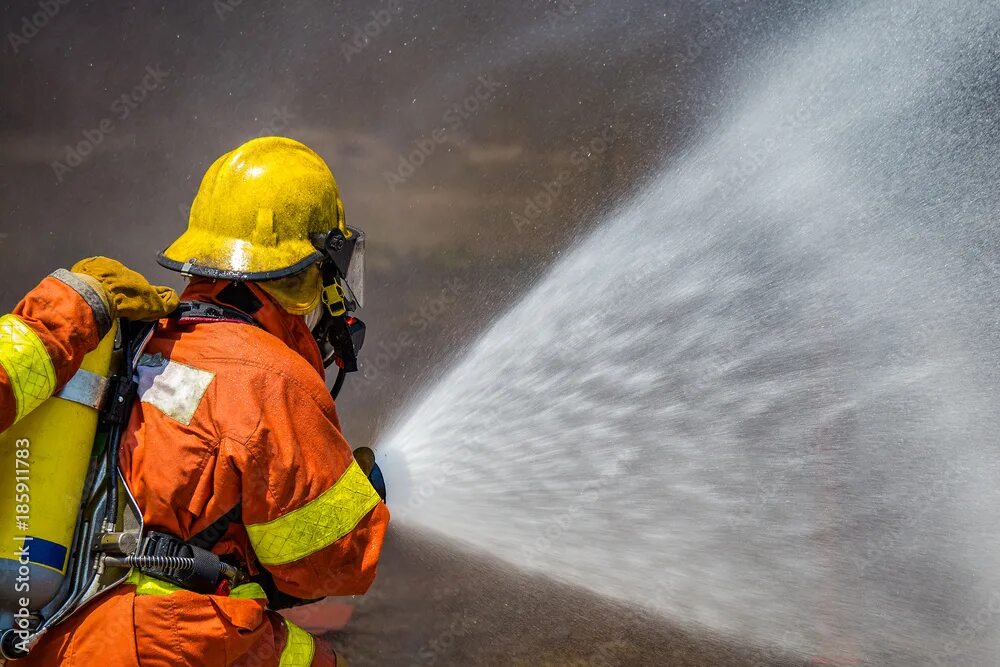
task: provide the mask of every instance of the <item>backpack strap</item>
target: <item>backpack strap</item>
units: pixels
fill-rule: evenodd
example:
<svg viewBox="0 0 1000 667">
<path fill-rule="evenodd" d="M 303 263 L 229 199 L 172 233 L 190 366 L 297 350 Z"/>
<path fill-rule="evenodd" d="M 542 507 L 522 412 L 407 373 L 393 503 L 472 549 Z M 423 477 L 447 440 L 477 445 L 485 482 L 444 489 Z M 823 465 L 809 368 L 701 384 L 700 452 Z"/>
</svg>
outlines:
<svg viewBox="0 0 1000 667">
<path fill-rule="evenodd" d="M 224 322 L 249 324 L 261 328 L 260 324 L 251 316 L 237 309 L 228 306 L 198 301 L 182 301 L 178 307 L 169 317 L 177 320 L 179 324 L 185 325 L 203 323 L 217 323 Z"/>
<path fill-rule="evenodd" d="M 210 550 L 224 537 L 231 524 L 242 522 L 242 516 L 241 503 L 238 502 L 233 508 L 218 518 L 215 522 L 187 540 L 187 543 L 203 549 Z"/>
</svg>

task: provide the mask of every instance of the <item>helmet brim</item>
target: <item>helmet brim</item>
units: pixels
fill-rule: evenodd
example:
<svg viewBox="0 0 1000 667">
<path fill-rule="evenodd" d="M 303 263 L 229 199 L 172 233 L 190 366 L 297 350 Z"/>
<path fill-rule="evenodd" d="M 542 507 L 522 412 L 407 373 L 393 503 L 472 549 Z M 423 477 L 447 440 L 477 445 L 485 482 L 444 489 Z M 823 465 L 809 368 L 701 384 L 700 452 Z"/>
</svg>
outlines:
<svg viewBox="0 0 1000 667">
<path fill-rule="evenodd" d="M 158 264 L 170 270 L 178 272 L 186 276 L 196 276 L 215 279 L 238 281 L 267 281 L 287 277 L 305 270 L 311 265 L 322 260 L 325 256 L 320 252 L 314 250 L 310 255 L 291 265 L 283 268 L 263 271 L 246 271 L 217 268 L 199 263 L 198 259 L 194 258 L 184 261 L 179 261 L 168 256 L 165 251 L 159 253 L 157 257 Z"/>
</svg>

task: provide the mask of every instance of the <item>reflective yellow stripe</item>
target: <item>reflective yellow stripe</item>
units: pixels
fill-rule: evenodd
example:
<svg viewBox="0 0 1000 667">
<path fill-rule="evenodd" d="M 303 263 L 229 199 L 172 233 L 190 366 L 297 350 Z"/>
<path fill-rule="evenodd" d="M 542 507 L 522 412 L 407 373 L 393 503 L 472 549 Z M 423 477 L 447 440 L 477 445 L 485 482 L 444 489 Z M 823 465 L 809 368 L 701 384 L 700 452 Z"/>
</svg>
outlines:
<svg viewBox="0 0 1000 667">
<path fill-rule="evenodd" d="M 154 595 L 158 596 L 167 595 L 182 590 L 179 586 L 144 574 L 137 570 L 132 569 L 126 579 L 126 583 L 136 585 L 136 595 Z"/>
<path fill-rule="evenodd" d="M 126 579 L 126 583 L 136 585 L 136 595 L 155 595 L 159 596 L 166 595 L 185 589 L 170 582 L 164 581 L 145 574 L 133 568 Z M 228 597 L 243 599 L 268 599 L 261 586 L 255 583 L 249 583 L 234 587 Z"/>
<path fill-rule="evenodd" d="M 49 397 L 55 388 L 56 380 L 55 370 L 46 348 L 35 332 L 16 316 L 8 314 L 0 317 L 0 364 L 6 372 L 10 380 L 16 403 L 16 415 L 15 420 L 19 420 Z"/>
<path fill-rule="evenodd" d="M 315 652 L 315 645 L 314 638 L 307 632 L 288 620 L 283 619 L 288 632 L 285 646 L 280 656 L 279 667 L 309 667 L 312 663 Z"/>
<path fill-rule="evenodd" d="M 335 484 L 321 495 L 300 508 L 270 522 L 248 525 L 246 529 L 258 560 L 265 565 L 278 565 L 297 561 L 333 543 L 351 531 L 379 502 L 379 496 L 355 460 Z"/>
<path fill-rule="evenodd" d="M 253 583 L 238 585 L 230 591 L 229 597 L 241 599 L 261 599 L 266 600 L 267 596 L 264 590 L 259 584 Z"/>
</svg>

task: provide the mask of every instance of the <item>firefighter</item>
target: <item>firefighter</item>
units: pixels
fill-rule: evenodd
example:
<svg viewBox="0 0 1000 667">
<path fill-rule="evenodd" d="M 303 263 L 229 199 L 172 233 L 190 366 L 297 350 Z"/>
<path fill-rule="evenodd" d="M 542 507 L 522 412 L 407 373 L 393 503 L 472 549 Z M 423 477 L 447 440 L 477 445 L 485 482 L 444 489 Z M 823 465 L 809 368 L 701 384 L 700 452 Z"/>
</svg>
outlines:
<svg viewBox="0 0 1000 667">
<path fill-rule="evenodd" d="M 159 263 L 190 278 L 177 315 L 158 324 L 138 363 L 138 395 L 121 446 L 120 467 L 149 530 L 181 549 L 206 549 L 245 576 L 230 586 L 227 580 L 214 591 L 160 572 L 133 569 L 127 581 L 44 635 L 21 664 L 85 666 L 261 665 L 336 665 L 338 660 L 305 631 L 283 618 L 275 609 L 326 596 L 364 594 L 373 580 L 390 514 L 343 437 L 334 401 L 324 384 L 325 359 L 311 328 L 318 316 L 344 318 L 347 302 L 360 301 L 361 277 L 350 277 L 362 261 L 363 235 L 346 225 L 336 181 L 321 157 L 298 141 L 267 136 L 251 141 L 220 157 L 207 171 L 193 204 L 188 229 L 160 255 Z M 325 243 L 344 254 L 338 271 L 330 272 L 319 249 Z"/>
</svg>

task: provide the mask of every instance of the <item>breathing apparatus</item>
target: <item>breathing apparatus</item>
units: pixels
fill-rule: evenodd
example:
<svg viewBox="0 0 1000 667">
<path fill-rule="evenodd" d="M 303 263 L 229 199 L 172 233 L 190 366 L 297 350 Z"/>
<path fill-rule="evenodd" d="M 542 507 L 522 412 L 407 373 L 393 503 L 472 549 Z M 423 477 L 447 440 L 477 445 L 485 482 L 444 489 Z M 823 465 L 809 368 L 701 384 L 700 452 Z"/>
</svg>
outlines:
<svg viewBox="0 0 1000 667">
<path fill-rule="evenodd" d="M 364 289 L 365 238 L 359 229 L 347 227 L 348 236 L 338 229 L 313 237 L 314 244 L 323 256 L 320 265 L 323 283 L 319 320 L 311 330 L 319 345 L 325 369 L 336 363 L 338 374 L 331 391 L 333 398 L 337 398 L 347 373 L 358 371 L 358 356 L 363 345 L 366 331 L 365 323 L 351 314 L 363 305 Z"/>
<path fill-rule="evenodd" d="M 33 479 L 46 479 L 50 492 L 33 496 L 32 525 L 17 526 L 16 533 L 2 535 L 13 544 L 22 545 L 15 554 L 0 553 L 0 577 L 15 597 L 0 596 L 0 660 L 23 657 L 45 632 L 125 580 L 131 566 L 126 560 L 137 556 L 144 536 L 143 517 L 118 468 L 118 452 L 137 386 L 132 379 L 135 360 L 153 331 L 153 325 L 120 320 L 97 348 L 84 357 L 81 367 L 65 387 L 0 436 L 3 451 L 14 452 L 8 446 L 22 438 L 31 445 Z"/>
</svg>

